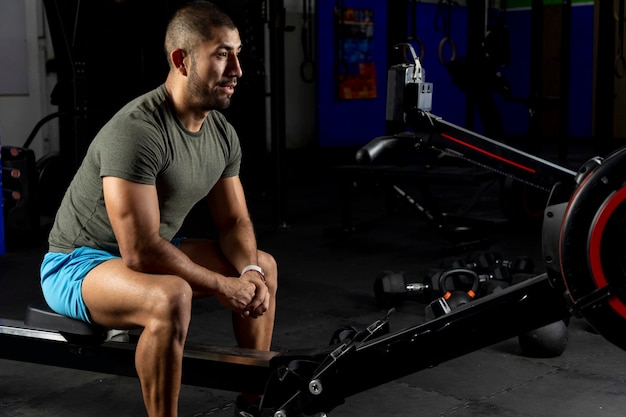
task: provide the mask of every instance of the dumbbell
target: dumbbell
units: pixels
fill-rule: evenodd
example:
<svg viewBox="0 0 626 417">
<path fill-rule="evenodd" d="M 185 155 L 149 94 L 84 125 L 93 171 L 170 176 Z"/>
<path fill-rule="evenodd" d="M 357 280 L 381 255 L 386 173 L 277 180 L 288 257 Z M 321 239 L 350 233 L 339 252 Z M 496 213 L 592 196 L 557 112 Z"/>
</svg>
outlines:
<svg viewBox="0 0 626 417">
<path fill-rule="evenodd" d="M 465 267 L 482 272 L 499 267 L 506 268 L 510 274 L 525 273 L 534 273 L 534 264 L 531 258 L 527 256 L 519 256 L 512 260 L 504 259 L 499 252 L 475 252 L 470 254 L 469 254 L 465 261 Z"/>
<path fill-rule="evenodd" d="M 426 282 L 418 282 L 406 283 L 405 272 L 399 271 L 384 271 L 377 276 L 374 282 L 374 291 L 376 300 L 380 307 L 386 308 L 397 307 L 401 305 L 407 300 L 413 299 L 417 301 L 422 301 L 423 295 L 431 289 L 430 284 Z"/>
<path fill-rule="evenodd" d="M 534 273 L 534 264 L 531 258 L 527 256 L 520 256 L 512 260 L 503 259 L 500 253 L 496 252 L 473 252 L 464 259 L 447 259 L 442 262 L 442 268 L 447 269 L 465 268 L 474 270 L 480 274 L 489 274 L 494 279 L 507 282 L 512 284 L 514 278 L 518 278 L 522 274 L 529 274 Z"/>
<path fill-rule="evenodd" d="M 463 286 L 462 280 L 464 275 L 477 277 L 479 285 L 476 296 L 483 296 L 508 286 L 506 279 L 497 272 L 503 270 L 498 268 L 492 273 L 478 274 L 473 270 L 466 268 L 458 268 L 446 269 L 436 268 L 428 271 L 425 275 L 425 279 L 421 282 L 407 282 L 405 273 L 401 271 L 384 271 L 376 277 L 373 288 L 376 300 L 379 306 L 383 308 L 399 307 L 406 301 L 410 300 L 420 302 L 427 303 L 445 294 L 448 290 L 441 290 L 440 283 L 442 274 L 448 272 L 448 277 L 445 281 L 448 287 Z M 452 270 L 456 273 L 450 274 Z"/>
</svg>

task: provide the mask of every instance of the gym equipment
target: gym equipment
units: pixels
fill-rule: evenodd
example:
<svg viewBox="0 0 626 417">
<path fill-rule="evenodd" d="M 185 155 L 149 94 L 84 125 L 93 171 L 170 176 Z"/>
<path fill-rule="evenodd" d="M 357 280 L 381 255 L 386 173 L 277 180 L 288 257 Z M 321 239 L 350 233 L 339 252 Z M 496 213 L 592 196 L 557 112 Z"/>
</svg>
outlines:
<svg viewBox="0 0 626 417">
<path fill-rule="evenodd" d="M 384 271 L 375 278 L 373 287 L 376 300 L 378 305 L 383 308 L 397 307 L 403 304 L 407 300 L 415 299 L 417 301 L 426 301 L 425 294 L 431 290 L 431 284 L 427 281 L 406 283 L 405 274 L 403 271 Z"/>
<path fill-rule="evenodd" d="M 410 300 L 425 303 L 429 302 L 439 297 L 450 297 L 450 293 L 456 291 L 461 287 L 467 286 L 468 281 L 471 285 L 473 294 L 472 298 L 483 292 L 482 286 L 492 280 L 504 282 L 504 280 L 491 274 L 479 274 L 474 270 L 466 268 L 456 268 L 454 269 L 434 269 L 427 272 L 422 282 L 407 282 L 406 275 L 403 271 L 384 271 L 375 278 L 373 287 L 376 301 L 381 308 L 398 307 Z M 491 288 L 495 289 L 497 285 L 493 284 Z M 505 284 L 500 284 L 501 288 Z"/>
<path fill-rule="evenodd" d="M 431 321 L 387 334 L 379 330 L 388 325 L 388 316 L 373 323 L 352 339 L 349 334 L 335 345 L 280 352 L 261 352 L 236 348 L 186 345 L 183 362 L 183 384 L 235 391 L 246 390 L 261 390 L 266 394 L 262 404 L 264 416 L 300 416 L 320 412 L 328 412 L 342 404 L 345 398 L 374 387 L 517 335 L 568 316 L 570 312 L 561 289 L 555 288 L 546 273 L 491 295 L 474 301 Z M 134 369 L 135 337 L 127 342 L 101 342 L 103 329 L 51 313 L 45 306 L 38 309 L 31 306 L 25 322 L 0 319 L 0 357 L 10 359 L 127 376 L 137 376 Z M 465 343 L 450 343 L 461 339 Z"/>
<path fill-rule="evenodd" d="M 432 84 L 424 81 L 424 73 L 412 47 L 407 44 L 402 44 L 398 47 L 407 48 L 412 52 L 404 55 L 413 56 L 413 62 L 394 65 L 389 69 L 389 80 L 403 80 L 407 88 L 403 89 L 397 86 L 392 91 L 388 91 L 386 115 L 389 122 L 403 122 L 409 125 L 411 131 L 389 136 L 382 136 L 374 139 L 359 150 L 356 155 L 357 162 L 367 165 L 379 157 L 381 153 L 394 150 L 409 152 L 418 149 L 432 149 L 461 159 L 545 191 L 549 192 L 557 181 L 571 182 L 578 174 L 571 170 L 445 121 L 429 112 L 432 101 Z"/>
<path fill-rule="evenodd" d="M 534 272 L 534 264 L 530 258 L 522 256 L 511 261 L 504 259 L 498 252 L 472 252 L 464 259 L 451 259 L 442 261 L 443 268 L 432 269 L 426 273 L 423 282 L 407 282 L 405 273 L 396 271 L 384 271 L 375 278 L 374 291 L 377 303 L 382 308 L 400 307 L 407 299 L 427 304 L 424 310 L 426 322 L 447 314 L 453 310 L 476 299 L 502 290 L 511 285 L 516 274 L 529 274 Z M 523 355 L 535 357 L 559 357 L 565 350 L 568 340 L 568 329 L 564 320 L 559 320 L 553 323 L 528 331 L 518 335 L 518 342 Z M 343 340 L 350 334 L 357 332 L 353 327 L 336 332 L 334 336 L 335 340 Z"/>
<path fill-rule="evenodd" d="M 498 252 L 491 251 L 487 252 L 473 252 L 468 255 L 464 266 L 481 271 L 492 271 L 496 268 L 505 268 L 510 271 L 511 274 L 522 273 L 534 273 L 534 263 L 530 257 L 526 256 L 518 256 L 511 260 L 504 259 L 502 255 Z M 454 261 L 452 261 L 454 266 Z"/>
<path fill-rule="evenodd" d="M 565 320 L 559 320 L 555 322 L 521 334 L 518 337 L 518 342 L 523 354 L 532 357 L 556 357 L 561 355 L 565 350 L 568 340 L 568 329 Z"/>
<path fill-rule="evenodd" d="M 71 178 L 71 174 L 66 163 L 57 152 L 47 154 L 37 160 L 34 153 L 30 146 L 40 129 L 51 120 L 67 116 L 67 113 L 55 112 L 44 117 L 36 123 L 22 146 L 1 146 L 2 155 L 1 162 L 4 179 L 2 201 L 7 233 L 6 239 L 8 247 L 24 246 L 32 243 L 32 236 L 39 234 L 42 217 L 53 218 Z"/>
<path fill-rule="evenodd" d="M 333 334 L 330 340 L 330 346 L 336 346 L 345 343 L 350 343 L 354 341 L 359 342 L 372 338 L 384 335 L 389 333 L 389 326 L 388 319 L 394 310 L 390 309 L 387 313 L 386 317 L 381 321 L 377 321 L 372 325 L 369 326 L 365 329 L 359 331 L 355 326 L 345 326 L 336 330 Z"/>
<path fill-rule="evenodd" d="M 21 246 L 25 242 L 32 239 L 32 235 L 39 232 L 39 219 L 37 186 L 38 182 L 34 152 L 29 149 L 7 146 L 2 146 L 0 159 L 2 171 L 2 207 L 5 227 L 7 249 L 16 246 Z"/>
<path fill-rule="evenodd" d="M 4 176 L 3 200 L 3 207 L 7 233 L 7 246 L 11 248 L 32 245 L 33 237 L 39 234 L 43 215 L 49 220 L 54 216 L 69 182 L 71 175 L 57 153 L 50 153 L 37 160 L 32 150 L 24 147 L 2 146 L 2 168 Z"/>
<path fill-rule="evenodd" d="M 438 20 L 441 20 L 441 28 L 443 31 L 443 37 L 440 42 L 438 48 L 438 54 L 439 60 L 444 66 L 456 59 L 456 46 L 454 41 L 451 36 L 451 29 L 452 21 L 451 21 L 453 2 L 448 0 L 438 2 L 435 24 L 437 30 Z M 448 45 L 450 49 L 450 55 L 448 59 L 445 59 L 444 54 L 445 45 Z"/>
<path fill-rule="evenodd" d="M 409 21 L 407 31 L 408 35 L 406 39 L 408 43 L 414 43 L 419 51 L 419 56 L 420 62 L 424 62 L 425 50 L 424 45 L 422 39 L 418 36 L 417 29 L 417 7 L 420 0 L 408 0 L 408 11 Z"/>
<path fill-rule="evenodd" d="M 381 331 L 390 321 L 389 314 L 335 345 L 279 352 L 263 352 L 223 347 L 186 346 L 183 361 L 183 383 L 233 391 L 260 390 L 265 393 L 261 406 L 262 416 L 296 417 L 331 411 L 353 395 L 457 357 L 577 314 L 584 318 L 606 339 L 626 351 L 626 295 L 624 222 L 626 211 L 626 190 L 623 167 L 626 162 L 626 147 L 603 158 L 593 158 L 576 173 L 445 122 L 407 102 L 407 118 L 416 133 L 412 140 L 405 137 L 376 142 L 411 148 L 440 145 L 457 148 L 458 155 L 476 154 L 487 165 L 538 186 L 552 189 L 545 212 L 542 237 L 545 272 L 466 304 L 430 321 L 387 333 Z M 0 319 L 0 358 L 134 376 L 134 337 L 127 342 L 78 341 L 62 334 L 78 332 L 80 336 L 100 334 L 101 330 L 52 313 L 44 309 L 29 308 L 26 321 Z M 408 83 L 423 82 L 409 77 Z"/>
<path fill-rule="evenodd" d="M 438 290 L 442 293 L 442 296 L 436 299 L 427 306 L 425 310 L 425 314 L 426 320 L 431 320 L 442 315 L 450 313 L 453 310 L 474 300 L 477 296 L 481 279 L 475 271 L 468 269 L 452 269 L 442 271 L 436 274 L 438 286 Z"/>
<path fill-rule="evenodd" d="M 533 260 L 527 256 L 519 256 L 511 260 L 504 259 L 500 253 L 496 252 L 473 252 L 468 255 L 466 259 L 449 259 L 442 261 L 442 269 L 461 268 L 470 269 L 481 274 L 481 282 L 486 282 L 494 280 L 499 281 L 504 281 L 510 283 L 520 275 L 524 276 L 535 272 L 535 268 Z"/>
<path fill-rule="evenodd" d="M 366 190 L 378 195 L 384 195 L 386 211 L 382 216 L 387 216 L 390 211 L 402 210 L 406 208 L 414 212 L 435 231 L 441 234 L 457 250 L 463 250 L 483 243 L 486 234 L 496 226 L 505 223 L 504 219 L 494 219 L 468 215 L 470 211 L 488 189 L 502 179 L 488 170 L 477 170 L 473 167 L 460 165 L 455 161 L 451 162 L 460 166 L 449 166 L 434 153 L 417 162 L 413 160 L 399 166 L 383 163 L 366 167 L 349 165 L 338 167 L 341 171 L 342 221 L 341 232 L 354 232 L 368 227 L 368 222 L 355 223 L 352 216 L 353 204 L 352 199 L 356 189 Z M 431 188 L 434 184 L 457 187 L 464 192 L 470 191 L 474 194 L 464 202 L 463 207 L 447 210 Z M 397 162 L 398 158 L 394 153 L 392 160 Z M 409 156 L 410 152 L 403 155 Z"/>
<path fill-rule="evenodd" d="M 520 256 L 511 261 L 502 258 L 501 254 L 494 252 L 475 252 L 468 255 L 467 259 L 450 259 L 442 261 L 442 267 L 429 270 L 421 281 L 406 282 L 408 275 L 403 271 L 395 271 L 387 270 L 380 273 L 374 280 L 373 288 L 377 304 L 383 308 L 399 307 L 406 301 L 411 300 L 424 303 L 428 303 L 456 289 L 471 286 L 475 281 L 477 287 L 473 289 L 474 297 L 480 297 L 509 286 L 515 274 L 529 274 L 534 272 L 534 264 L 528 257 Z"/>
</svg>

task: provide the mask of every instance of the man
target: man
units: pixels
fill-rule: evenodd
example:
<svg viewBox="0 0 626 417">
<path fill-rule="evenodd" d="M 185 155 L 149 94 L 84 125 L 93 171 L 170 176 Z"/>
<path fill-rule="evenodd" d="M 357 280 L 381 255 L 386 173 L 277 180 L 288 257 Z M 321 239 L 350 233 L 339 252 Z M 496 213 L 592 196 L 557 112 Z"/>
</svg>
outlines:
<svg viewBox="0 0 626 417">
<path fill-rule="evenodd" d="M 241 159 L 240 144 L 233 128 L 219 111 L 228 107 L 238 79 L 243 75 L 238 58 L 242 43 L 237 28 L 225 13 L 209 2 L 195 1 L 179 8 L 168 24 L 165 42 L 169 71 L 164 84 L 127 104 L 97 134 L 64 197 L 49 236 L 49 248 L 41 267 L 42 290 L 50 307 L 61 314 L 115 329 L 143 328 L 136 349 L 136 366 L 148 415 L 163 417 L 177 416 L 183 349 L 190 321 L 193 297 L 212 296 L 233 312 L 234 333 L 239 346 L 269 351 L 274 327 L 277 266 L 272 256 L 258 249 L 241 182 L 238 175 Z M 174 238 L 190 209 L 206 196 L 210 213 L 219 233 L 217 241 Z M 237 400 L 238 408 L 245 409 L 259 400 L 259 393 L 242 393 Z"/>
</svg>

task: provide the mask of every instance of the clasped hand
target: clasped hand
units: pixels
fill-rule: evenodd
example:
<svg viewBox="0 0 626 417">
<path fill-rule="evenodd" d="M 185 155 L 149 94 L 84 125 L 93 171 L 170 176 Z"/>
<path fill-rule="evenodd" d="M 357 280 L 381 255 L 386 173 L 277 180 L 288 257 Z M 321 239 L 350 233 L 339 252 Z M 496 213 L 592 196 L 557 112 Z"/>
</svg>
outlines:
<svg viewBox="0 0 626 417">
<path fill-rule="evenodd" d="M 223 305 L 244 317 L 249 317 L 256 318 L 262 316 L 269 309 L 270 295 L 269 290 L 266 284 L 255 271 L 249 271 L 240 277 L 226 280 L 227 282 L 226 288 L 218 298 Z"/>
</svg>

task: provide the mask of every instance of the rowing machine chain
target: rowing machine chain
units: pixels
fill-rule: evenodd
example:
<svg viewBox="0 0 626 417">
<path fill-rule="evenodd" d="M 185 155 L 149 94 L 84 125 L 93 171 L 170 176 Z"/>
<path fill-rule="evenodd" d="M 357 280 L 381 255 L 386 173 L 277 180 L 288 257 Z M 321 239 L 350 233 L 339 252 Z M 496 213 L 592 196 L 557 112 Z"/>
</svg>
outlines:
<svg viewBox="0 0 626 417">
<path fill-rule="evenodd" d="M 543 187 L 523 179 L 513 174 L 506 172 L 497 169 L 468 157 L 461 153 L 447 148 L 439 148 L 435 146 L 430 145 L 431 148 L 436 151 L 461 159 L 488 170 L 504 176 L 513 178 L 517 181 L 534 187 L 549 192 L 550 188 Z"/>
</svg>

